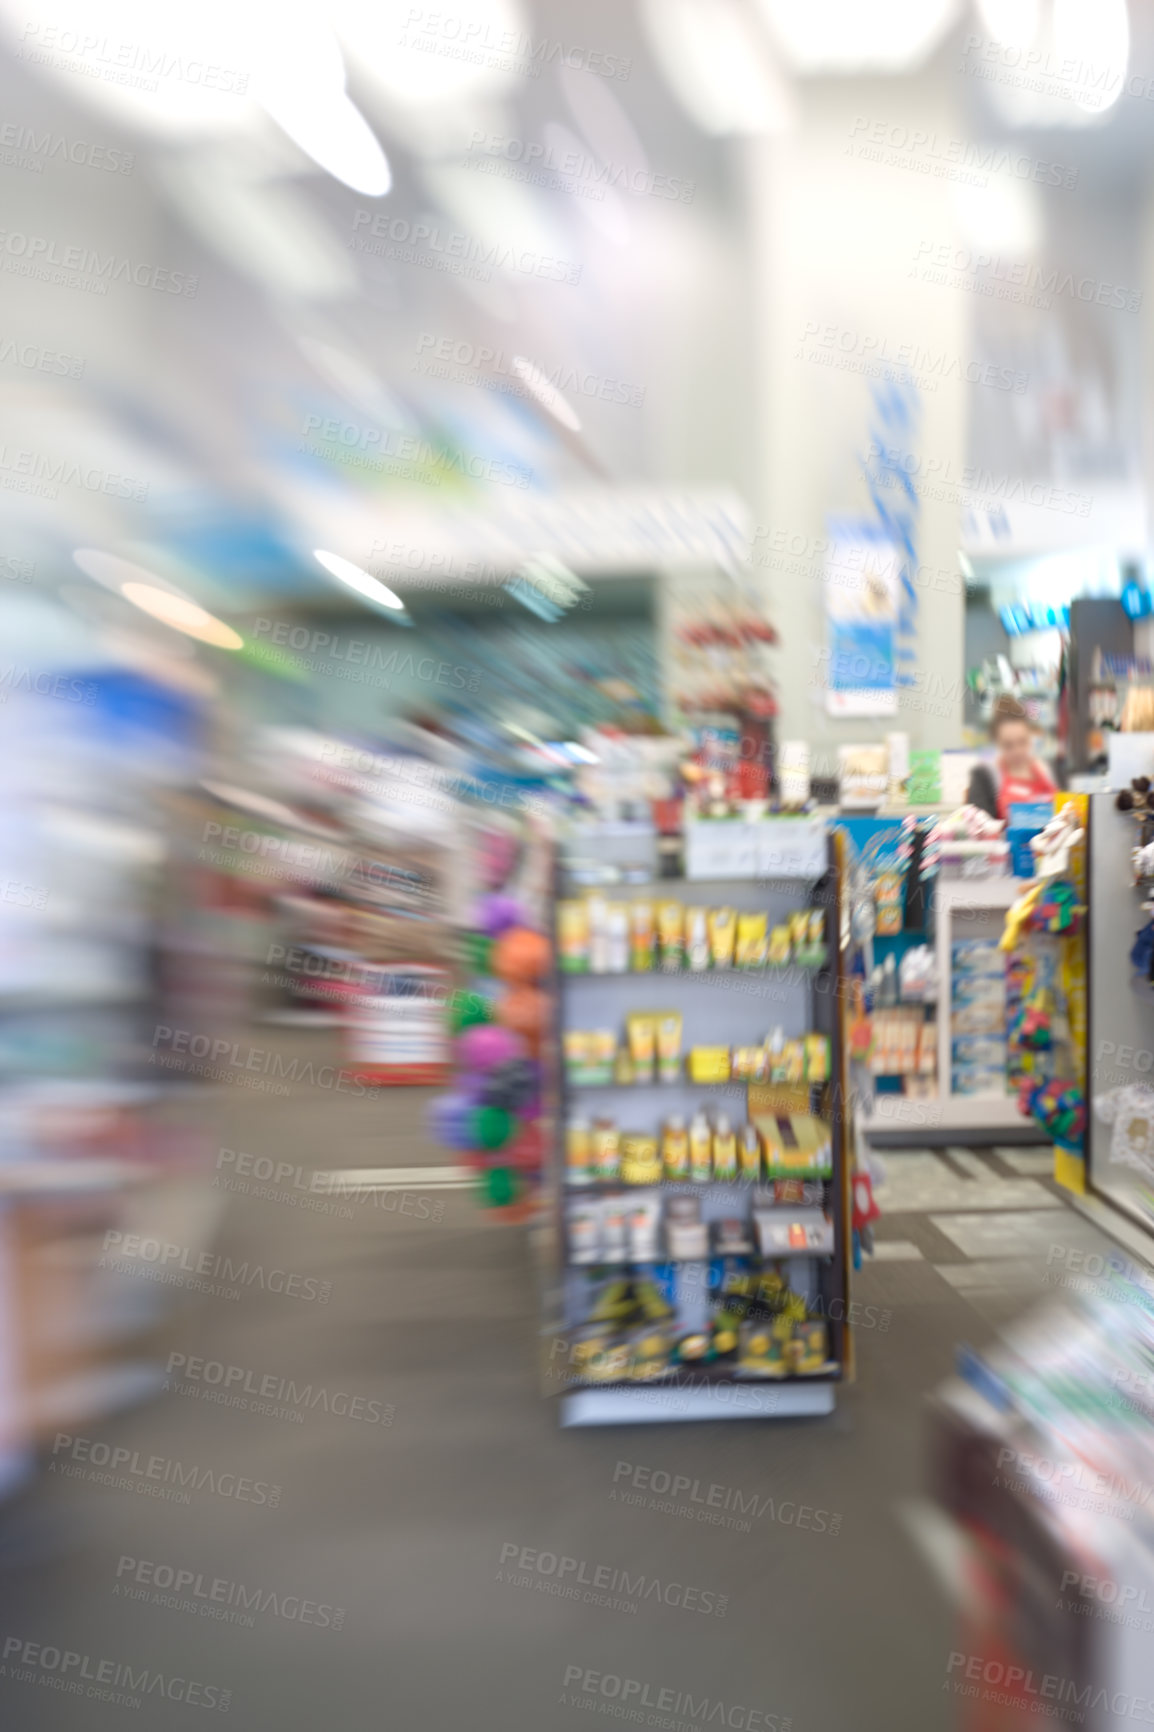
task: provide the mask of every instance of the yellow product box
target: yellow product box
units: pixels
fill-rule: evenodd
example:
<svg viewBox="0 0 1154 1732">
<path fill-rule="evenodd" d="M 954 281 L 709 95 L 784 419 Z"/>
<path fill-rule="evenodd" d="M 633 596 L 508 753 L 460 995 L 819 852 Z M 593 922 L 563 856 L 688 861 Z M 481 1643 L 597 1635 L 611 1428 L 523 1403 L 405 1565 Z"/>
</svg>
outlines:
<svg viewBox="0 0 1154 1732">
<path fill-rule="evenodd" d="M 689 1076 L 694 1083 L 713 1084 L 730 1081 L 731 1072 L 731 1055 L 728 1046 L 704 1046 L 691 1048 L 688 1057 Z"/>
<path fill-rule="evenodd" d="M 621 1179 L 625 1184 L 644 1185 L 658 1183 L 663 1179 L 663 1168 L 657 1137 L 649 1134 L 627 1133 L 621 1139 Z"/>
</svg>

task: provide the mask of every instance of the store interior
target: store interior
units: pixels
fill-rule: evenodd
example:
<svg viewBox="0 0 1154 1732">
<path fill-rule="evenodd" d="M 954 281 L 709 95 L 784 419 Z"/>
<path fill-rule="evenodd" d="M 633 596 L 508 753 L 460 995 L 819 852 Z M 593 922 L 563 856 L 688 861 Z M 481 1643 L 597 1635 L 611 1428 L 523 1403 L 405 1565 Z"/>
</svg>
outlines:
<svg viewBox="0 0 1154 1732">
<path fill-rule="evenodd" d="M 1154 263 L 1154 12 L 1137 0 L 462 0 L 140 6 L 133 0 L 0 0 L 0 268 L 0 642 L 0 1719 L 20 1731 L 194 1724 L 196 1707 L 279 1732 L 325 1724 L 581 1732 L 591 1715 L 680 1732 L 1154 1725 L 1154 590 L 1149 352 Z"/>
</svg>

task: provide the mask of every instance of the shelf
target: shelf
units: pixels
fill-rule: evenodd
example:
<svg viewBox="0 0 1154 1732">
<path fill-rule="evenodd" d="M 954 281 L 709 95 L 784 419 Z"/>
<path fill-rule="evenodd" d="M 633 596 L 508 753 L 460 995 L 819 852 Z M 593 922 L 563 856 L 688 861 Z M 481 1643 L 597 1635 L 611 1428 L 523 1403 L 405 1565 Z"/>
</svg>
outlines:
<svg viewBox="0 0 1154 1732">
<path fill-rule="evenodd" d="M 673 1366 L 667 1374 L 644 1380 L 628 1379 L 602 1382 L 576 1380 L 566 1388 L 573 1391 L 616 1390 L 685 1389 L 731 1384 L 743 1387 L 780 1386 L 786 1384 L 818 1384 L 841 1378 L 842 1367 L 837 1361 L 828 1361 L 822 1370 L 809 1373 L 787 1373 L 766 1375 L 744 1374 L 735 1363 L 698 1366 Z"/>
<path fill-rule="evenodd" d="M 754 1188 L 774 1183 L 776 1179 L 760 1177 L 756 1179 L 749 1178 L 700 1180 L 667 1178 L 636 1184 L 620 1180 L 595 1180 L 583 1182 L 566 1179 L 563 1183 L 566 1195 L 570 1196 L 630 1193 L 658 1190 L 701 1192 L 709 1189 L 732 1190 L 747 1196 Z M 831 1175 L 807 1174 L 777 1175 L 782 1181 L 802 1177 L 809 1182 L 832 1183 Z"/>
<path fill-rule="evenodd" d="M 627 980 L 632 982 L 652 980 L 707 980 L 723 982 L 765 978 L 778 978 L 795 973 L 806 977 L 815 976 L 829 967 L 828 957 L 819 962 L 794 962 L 753 967 L 711 968 L 696 970 L 690 968 L 637 970 L 585 970 L 561 971 L 566 984 L 582 981 Z"/>
<path fill-rule="evenodd" d="M 673 1091 L 680 1087 L 703 1090 L 757 1087 L 803 1090 L 824 1089 L 829 1081 L 811 1081 L 804 1079 L 798 1082 L 772 1081 L 762 1078 L 732 1077 L 711 1082 L 698 1082 L 685 1074 L 668 1081 L 635 1083 L 601 1082 L 593 1083 L 573 1081 L 569 1076 L 565 1080 L 566 1088 L 574 1094 L 611 1090 L 640 1094 L 650 1091 Z"/>
<path fill-rule="evenodd" d="M 561 1397 L 561 1423 L 563 1427 L 670 1422 L 700 1420 L 766 1419 L 826 1415 L 835 1409 L 834 1379 L 804 1378 L 790 1379 L 742 1380 L 734 1379 L 689 1385 L 664 1382 L 641 1385 L 585 1387 Z"/>
</svg>

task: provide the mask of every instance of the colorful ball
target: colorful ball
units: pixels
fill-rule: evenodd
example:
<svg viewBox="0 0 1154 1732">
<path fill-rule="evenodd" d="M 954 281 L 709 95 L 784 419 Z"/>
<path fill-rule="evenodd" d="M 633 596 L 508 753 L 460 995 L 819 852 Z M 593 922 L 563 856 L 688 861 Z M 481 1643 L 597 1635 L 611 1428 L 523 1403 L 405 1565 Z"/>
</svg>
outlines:
<svg viewBox="0 0 1154 1732">
<path fill-rule="evenodd" d="M 548 1027 L 549 999 L 546 993 L 532 986 L 523 985 L 512 988 L 500 1001 L 497 1008 L 497 1016 L 500 1024 L 522 1036 L 534 1047 Z"/>
<path fill-rule="evenodd" d="M 429 1107 L 428 1120 L 431 1134 L 441 1145 L 457 1150 L 471 1148 L 471 1116 L 476 1110 L 475 1102 L 465 1094 L 450 1092 L 435 1098 Z"/>
<path fill-rule="evenodd" d="M 468 1128 L 471 1144 L 474 1148 L 491 1149 L 500 1148 L 508 1141 L 513 1129 L 513 1117 L 507 1110 L 493 1106 L 481 1106 L 472 1109 L 468 1121 Z"/>
<path fill-rule="evenodd" d="M 475 974 L 484 975 L 492 973 L 491 958 L 494 942 L 492 938 L 482 932 L 470 932 L 464 935 L 463 946 L 466 963 L 470 971 Z"/>
<path fill-rule="evenodd" d="M 501 979 L 509 982 L 528 984 L 540 979 L 548 971 L 551 955 L 550 943 L 542 934 L 523 927 L 517 927 L 505 932 L 494 945 L 493 970 Z"/>
<path fill-rule="evenodd" d="M 456 1035 L 471 1027 L 492 1023 L 494 1019 L 494 1003 L 484 995 L 476 992 L 467 991 L 454 994 L 450 1009 L 450 1030 Z"/>
<path fill-rule="evenodd" d="M 488 1072 L 496 1066 L 523 1055 L 524 1044 L 513 1027 L 488 1024 L 467 1028 L 457 1041 L 457 1050 L 461 1066 L 472 1071 Z"/>
<path fill-rule="evenodd" d="M 505 1207 L 515 1201 L 519 1191 L 518 1177 L 512 1169 L 506 1166 L 489 1168 L 480 1178 L 479 1187 L 482 1203 L 489 1207 Z"/>
<path fill-rule="evenodd" d="M 521 904 L 515 897 L 499 893 L 493 893 L 482 898 L 478 908 L 476 924 L 481 933 L 491 938 L 496 938 L 509 929 L 524 926 L 526 917 Z"/>
</svg>

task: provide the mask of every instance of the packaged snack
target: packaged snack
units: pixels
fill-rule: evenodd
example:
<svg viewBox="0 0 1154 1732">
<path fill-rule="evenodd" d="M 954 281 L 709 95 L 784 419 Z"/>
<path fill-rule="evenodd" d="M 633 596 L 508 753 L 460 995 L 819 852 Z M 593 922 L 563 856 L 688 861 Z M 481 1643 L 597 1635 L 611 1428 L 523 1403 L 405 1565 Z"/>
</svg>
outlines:
<svg viewBox="0 0 1154 1732">
<path fill-rule="evenodd" d="M 693 1181 L 701 1183 L 708 1182 L 712 1176 L 712 1138 L 708 1122 L 701 1111 L 694 1115 L 689 1130 L 689 1144 L 690 1176 Z"/>
<path fill-rule="evenodd" d="M 563 900 L 557 906 L 558 960 L 560 971 L 572 973 L 588 972 L 590 964 L 590 940 L 587 904 L 580 900 Z"/>
<path fill-rule="evenodd" d="M 770 966 L 783 966 L 789 963 L 791 950 L 790 927 L 784 924 L 773 927 L 769 937 L 767 959 Z"/>
<path fill-rule="evenodd" d="M 587 1184 L 592 1176 L 592 1138 L 589 1120 L 578 1116 L 569 1119 L 566 1130 L 566 1177 L 570 1184 Z"/>
<path fill-rule="evenodd" d="M 761 1163 L 761 1145 L 760 1138 L 755 1126 L 747 1123 L 743 1128 L 739 1152 L 740 1176 L 745 1180 L 756 1182 L 760 1179 Z"/>
<path fill-rule="evenodd" d="M 655 961 L 656 939 L 655 914 L 653 904 L 648 900 L 642 899 L 633 902 L 630 909 L 630 928 L 631 962 L 633 970 L 639 972 L 652 971 Z"/>
<path fill-rule="evenodd" d="M 689 1076 L 694 1083 L 713 1084 L 730 1080 L 731 1070 L 730 1048 L 724 1046 L 692 1047 L 688 1056 Z"/>
<path fill-rule="evenodd" d="M 634 1067 L 634 1080 L 640 1084 L 653 1082 L 655 1074 L 656 1038 L 656 1017 L 651 1013 L 630 1013 L 626 1020 L 628 1044 Z"/>
<path fill-rule="evenodd" d="M 811 1083 L 823 1083 L 828 1081 L 830 1073 L 830 1049 L 828 1037 L 821 1034 L 811 1034 L 805 1038 L 805 1079 Z"/>
<path fill-rule="evenodd" d="M 677 1261 L 702 1259 L 708 1256 L 708 1230 L 700 1215 L 700 1201 L 696 1195 L 676 1195 L 669 1199 L 666 1209 L 666 1235 L 670 1256 Z"/>
<path fill-rule="evenodd" d="M 615 1123 L 608 1119 L 598 1119 L 593 1122 L 591 1141 L 593 1175 L 599 1181 L 616 1181 L 620 1175 L 620 1162 L 621 1156 L 619 1131 Z"/>
<path fill-rule="evenodd" d="M 621 1176 L 624 1183 L 636 1185 L 658 1184 L 663 1176 L 657 1136 L 642 1133 L 625 1133 L 621 1140 Z"/>
<path fill-rule="evenodd" d="M 660 904 L 657 911 L 657 924 L 660 962 L 662 970 L 669 972 L 680 970 L 684 966 L 685 956 L 684 931 L 684 908 L 680 902 L 667 901 Z"/>
<path fill-rule="evenodd" d="M 733 965 L 736 939 L 736 911 L 731 908 L 721 908 L 707 912 L 707 923 L 711 961 L 714 968 L 729 968 Z"/>
<path fill-rule="evenodd" d="M 628 1215 L 630 1260 L 636 1263 L 654 1263 L 659 1258 L 658 1231 L 660 1220 L 660 1202 L 656 1196 L 648 1196 L 631 1202 Z"/>
<path fill-rule="evenodd" d="M 806 947 L 809 918 L 809 910 L 799 910 L 790 914 L 788 921 L 791 946 L 795 955 Z"/>
<path fill-rule="evenodd" d="M 657 1054 L 657 1068 L 659 1080 L 663 1082 L 677 1082 L 681 1077 L 682 1015 L 678 1012 L 662 1012 L 657 1015 L 655 1035 Z"/>
<path fill-rule="evenodd" d="M 686 1180 L 690 1175 L 690 1165 L 689 1137 L 683 1117 L 673 1114 L 666 1123 L 663 1136 L 662 1151 L 662 1161 L 665 1178 L 672 1180 Z"/>
<path fill-rule="evenodd" d="M 570 1262 L 574 1264 L 591 1264 L 599 1261 L 600 1249 L 600 1206 L 598 1202 L 591 1200 L 572 1205 L 567 1215 Z"/>
<path fill-rule="evenodd" d="M 763 913 L 748 913 L 737 916 L 736 965 L 742 968 L 759 968 L 765 965 L 767 957 L 767 916 Z"/>
<path fill-rule="evenodd" d="M 713 1179 L 723 1181 L 731 1181 L 737 1177 L 737 1149 L 736 1136 L 732 1129 L 727 1115 L 719 1113 L 713 1138 Z"/>
<path fill-rule="evenodd" d="M 586 898 L 586 909 L 588 925 L 589 963 L 590 971 L 596 973 L 608 972 L 609 966 L 609 905 L 607 899 L 599 893 L 593 893 Z"/>
<path fill-rule="evenodd" d="M 702 907 L 692 906 L 686 909 L 686 940 L 688 955 L 688 967 L 694 971 L 703 971 L 709 969 L 710 957 L 706 910 Z"/>
<path fill-rule="evenodd" d="M 628 971 L 630 958 L 630 909 L 628 903 L 609 903 L 608 908 L 607 970 L 612 973 L 623 973 Z"/>
</svg>

